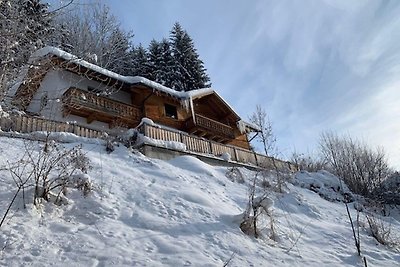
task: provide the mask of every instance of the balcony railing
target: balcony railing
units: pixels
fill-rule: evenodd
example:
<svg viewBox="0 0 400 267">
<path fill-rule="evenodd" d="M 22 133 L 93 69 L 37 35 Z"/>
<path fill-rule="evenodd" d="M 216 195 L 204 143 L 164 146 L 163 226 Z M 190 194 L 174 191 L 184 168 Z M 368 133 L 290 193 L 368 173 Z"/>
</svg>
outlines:
<svg viewBox="0 0 400 267">
<path fill-rule="evenodd" d="M 234 134 L 233 128 L 229 126 L 214 120 L 198 114 L 196 114 L 194 123 L 191 121 L 188 125 L 189 128 L 194 128 L 203 130 L 207 132 L 211 135 L 215 134 L 216 135 L 221 136 L 225 138 L 233 139 L 235 137 Z"/>
<path fill-rule="evenodd" d="M 284 161 L 271 157 L 256 153 L 252 151 L 229 145 L 223 144 L 192 135 L 179 131 L 175 131 L 155 125 L 150 125 L 146 123 L 142 123 L 139 128 L 139 132 L 140 132 L 147 137 L 158 140 L 178 142 L 185 145 L 185 152 L 190 153 L 199 153 L 207 155 L 217 156 L 218 157 L 226 153 L 230 155 L 232 161 L 243 163 L 269 169 L 279 168 L 280 169 L 287 169 L 293 171 L 297 171 L 297 166 L 292 163 Z M 175 150 L 175 148 L 168 148 L 169 145 L 158 142 L 153 142 L 149 141 L 148 145 L 164 147 L 165 145 L 168 149 Z"/>
<path fill-rule="evenodd" d="M 82 116 L 90 116 L 93 112 L 96 117 L 107 122 L 112 122 L 116 120 L 119 120 L 129 124 L 134 124 L 140 121 L 141 117 L 141 112 L 139 108 L 134 106 L 129 105 L 109 98 L 96 95 L 96 94 L 79 89 L 75 88 L 70 88 L 64 93 L 63 98 L 63 103 L 65 108 L 70 112 L 75 113 Z"/>
</svg>

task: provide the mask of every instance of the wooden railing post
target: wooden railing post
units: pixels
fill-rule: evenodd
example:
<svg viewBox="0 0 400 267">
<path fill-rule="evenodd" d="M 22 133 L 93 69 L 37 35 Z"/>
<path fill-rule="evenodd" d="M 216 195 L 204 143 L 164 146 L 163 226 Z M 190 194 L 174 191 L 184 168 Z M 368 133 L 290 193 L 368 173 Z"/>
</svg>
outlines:
<svg viewBox="0 0 400 267">
<path fill-rule="evenodd" d="M 78 131 L 78 127 L 75 123 L 74 125 L 73 132 L 75 135 L 79 135 Z"/>
<path fill-rule="evenodd" d="M 183 135 L 181 131 L 179 134 L 180 142 L 183 143 Z"/>
<path fill-rule="evenodd" d="M 142 126 L 143 128 L 143 134 L 148 137 L 152 137 L 150 136 L 149 135 L 149 126 L 148 125 L 144 123 Z"/>
<path fill-rule="evenodd" d="M 238 150 L 234 147 L 233 147 L 235 159 L 235 161 L 239 162 L 237 161 L 239 161 L 239 157 L 237 151 Z"/>
<path fill-rule="evenodd" d="M 253 154 L 255 159 L 256 166 L 259 166 L 257 156 L 257 155 L 253 150 Z"/>
<path fill-rule="evenodd" d="M 17 118 L 14 129 L 12 130 L 16 131 L 20 131 L 21 129 L 22 122 L 22 118 L 21 116 L 17 116 Z"/>
</svg>

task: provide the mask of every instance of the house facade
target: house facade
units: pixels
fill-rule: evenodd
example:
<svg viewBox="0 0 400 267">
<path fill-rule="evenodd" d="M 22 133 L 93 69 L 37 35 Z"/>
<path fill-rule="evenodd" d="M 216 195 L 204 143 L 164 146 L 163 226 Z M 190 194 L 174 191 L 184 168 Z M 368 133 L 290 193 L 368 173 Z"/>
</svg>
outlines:
<svg viewBox="0 0 400 267">
<path fill-rule="evenodd" d="M 200 89 L 184 92 L 176 91 L 142 77 L 122 76 L 77 58 L 73 55 L 53 47 L 47 47 L 37 51 L 31 58 L 31 67 L 26 70 L 20 81 L 11 89 L 12 99 L 12 104 L 28 114 L 62 122 L 71 122 L 102 131 L 111 132 L 123 129 L 137 127 L 143 118 L 148 118 L 159 125 L 184 132 L 220 143 L 246 149 L 250 149 L 247 133 L 260 130 L 257 127 L 242 120 L 239 116 L 217 92 L 210 88 Z"/>
</svg>

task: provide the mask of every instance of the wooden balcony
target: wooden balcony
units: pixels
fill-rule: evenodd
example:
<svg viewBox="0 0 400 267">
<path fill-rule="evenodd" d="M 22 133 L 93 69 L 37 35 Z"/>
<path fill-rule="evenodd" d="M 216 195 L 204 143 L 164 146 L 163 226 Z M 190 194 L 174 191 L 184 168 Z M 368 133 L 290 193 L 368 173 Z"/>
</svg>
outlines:
<svg viewBox="0 0 400 267">
<path fill-rule="evenodd" d="M 129 128 L 134 127 L 140 122 L 142 116 L 139 108 L 134 106 L 130 105 L 105 97 L 97 95 L 93 93 L 76 88 L 69 88 L 63 95 L 62 103 L 63 102 L 64 115 L 71 114 L 81 116 L 86 118 L 88 123 L 90 123 L 95 120 L 102 121 L 110 124 L 110 128 L 117 126 L 125 127 Z"/>
<path fill-rule="evenodd" d="M 282 170 L 297 171 L 297 165 L 284 161 L 253 152 L 245 149 L 212 141 L 197 136 L 186 134 L 188 133 L 173 130 L 154 125 L 150 125 L 145 122 L 138 128 L 140 132 L 147 137 L 158 140 L 178 142 L 185 145 L 185 149 L 183 150 L 172 148 L 168 148 L 168 146 L 161 142 L 151 142 L 147 143 L 149 146 L 163 147 L 168 150 L 172 150 L 180 153 L 184 155 L 188 154 L 192 154 L 196 155 L 201 154 L 208 155 L 214 158 L 227 153 L 231 156 L 231 161 L 242 163 L 268 169 L 277 169 Z M 139 145 L 146 145 L 146 140 L 145 142 Z"/>
<path fill-rule="evenodd" d="M 229 126 L 201 115 L 197 114 L 195 116 L 195 120 L 192 118 L 186 121 L 186 126 L 189 132 L 189 133 L 197 135 L 201 137 L 205 137 L 205 138 L 219 142 L 224 142 L 235 138 L 233 128 Z"/>
</svg>

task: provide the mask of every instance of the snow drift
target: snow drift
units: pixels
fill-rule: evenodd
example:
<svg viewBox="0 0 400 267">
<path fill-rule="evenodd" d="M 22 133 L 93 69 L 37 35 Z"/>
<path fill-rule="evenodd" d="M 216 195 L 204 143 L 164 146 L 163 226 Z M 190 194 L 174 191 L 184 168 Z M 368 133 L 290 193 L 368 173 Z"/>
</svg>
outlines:
<svg viewBox="0 0 400 267">
<path fill-rule="evenodd" d="M 231 258 L 228 266 L 362 266 L 361 259 L 356 255 L 350 227 L 338 188 L 338 178 L 326 172 L 314 173 L 298 173 L 288 185 L 286 193 L 271 193 L 268 204 L 274 217 L 278 241 L 265 238 L 256 239 L 241 232 L 237 221 L 238 215 L 243 213 L 248 201 L 248 186 L 255 174 L 247 169 L 239 169 L 241 180 L 227 178 L 230 168 L 210 166 L 190 156 L 179 157 L 167 162 L 148 158 L 135 151 L 119 146 L 110 154 L 106 153 L 104 144 L 67 137 L 72 143 L 63 145 L 70 147 L 83 143 L 83 149 L 90 161 L 92 168 L 88 173 L 92 186 L 92 192 L 86 197 L 80 190 L 69 189 L 65 194 L 69 204 L 58 206 L 46 202 L 37 209 L 30 203 L 25 210 L 21 206 L 22 197 L 18 198 L 0 231 L 0 265 L 9 266 L 31 265 L 36 266 L 184 266 L 222 266 Z M 10 172 L 6 170 L 8 163 L 18 160 L 24 152 L 24 140 L 0 137 L 0 216 L 2 216 L 16 189 Z M 363 252 L 371 266 L 396 266 L 400 261 L 399 253 L 377 243 L 366 230 L 361 229 L 362 246 Z M 400 222 L 388 216 L 393 232 L 400 232 Z M 330 198 L 321 198 L 321 194 Z"/>
</svg>

